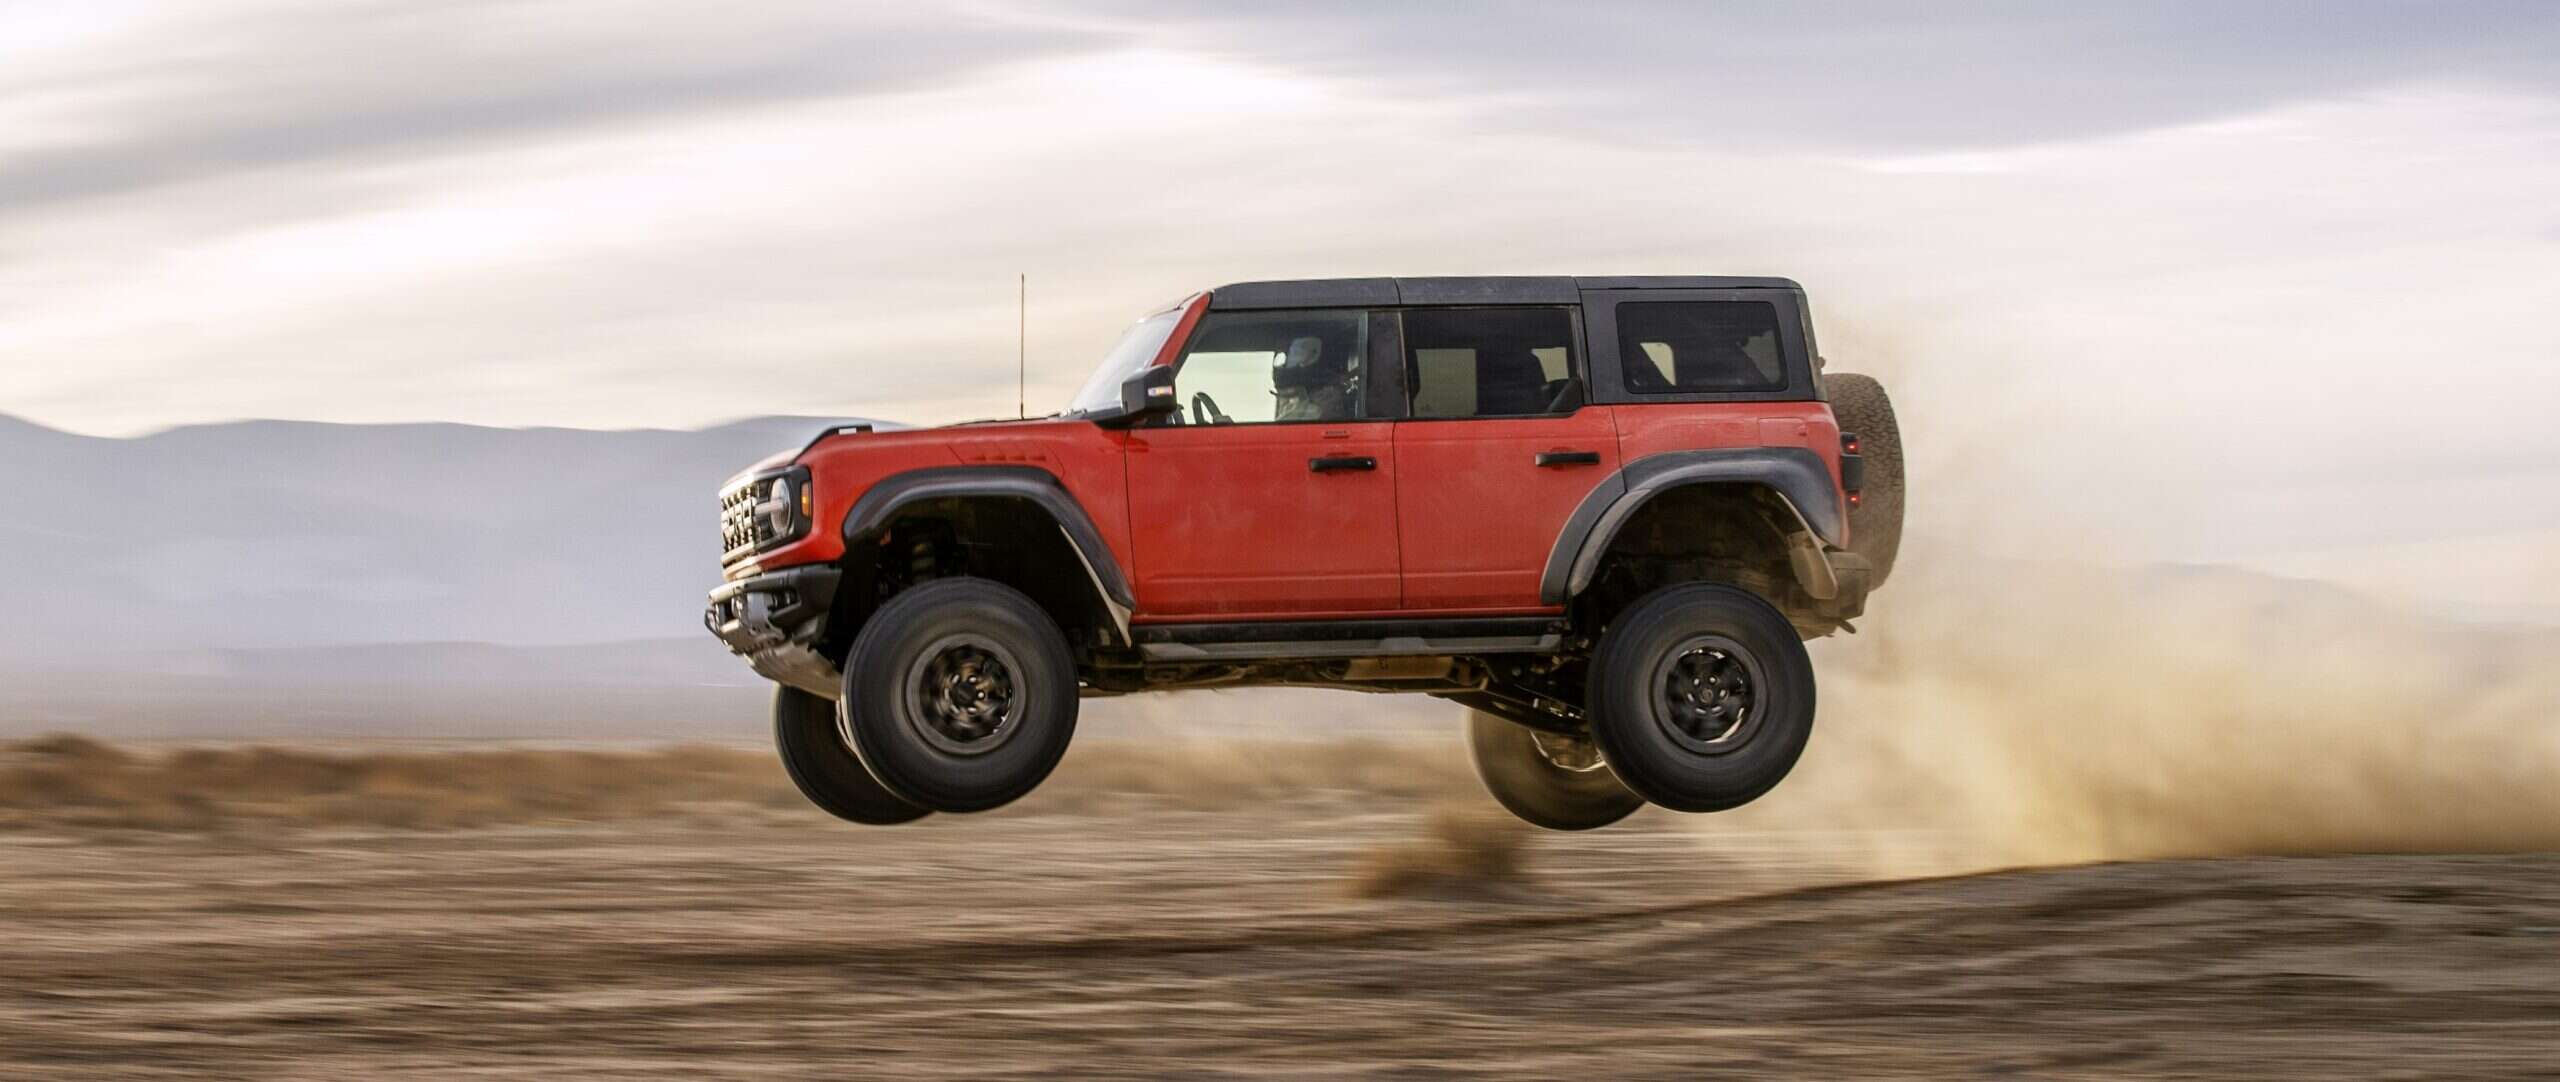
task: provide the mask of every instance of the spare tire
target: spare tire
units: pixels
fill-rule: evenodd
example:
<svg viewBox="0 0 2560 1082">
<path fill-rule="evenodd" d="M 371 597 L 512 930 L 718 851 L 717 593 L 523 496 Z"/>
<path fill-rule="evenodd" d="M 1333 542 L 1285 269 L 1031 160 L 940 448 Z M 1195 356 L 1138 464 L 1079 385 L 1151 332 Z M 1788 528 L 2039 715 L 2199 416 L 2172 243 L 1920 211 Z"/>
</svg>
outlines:
<svg viewBox="0 0 2560 1082">
<path fill-rule="evenodd" d="M 1864 462 L 1864 477 L 1859 503 L 1849 509 L 1849 550 L 1867 559 L 1873 567 L 1871 585 L 1881 585 L 1891 572 L 1902 535 L 1905 499 L 1905 471 L 1902 445 L 1893 405 L 1879 382 L 1871 376 L 1838 372 L 1824 377 L 1830 404 L 1843 432 L 1857 436 Z"/>
</svg>

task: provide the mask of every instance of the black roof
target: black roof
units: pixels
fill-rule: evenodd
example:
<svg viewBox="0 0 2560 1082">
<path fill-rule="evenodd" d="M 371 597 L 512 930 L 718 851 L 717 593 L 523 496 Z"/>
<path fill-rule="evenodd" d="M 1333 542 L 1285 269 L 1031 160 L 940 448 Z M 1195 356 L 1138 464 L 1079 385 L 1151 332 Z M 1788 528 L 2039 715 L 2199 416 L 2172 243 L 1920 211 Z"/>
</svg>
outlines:
<svg viewBox="0 0 2560 1082">
<path fill-rule="evenodd" d="M 1793 280 L 1772 277 L 1689 276 L 1547 277 L 1521 276 L 1480 276 L 1476 277 L 1358 278 L 1260 281 L 1234 283 L 1213 289 L 1211 308 L 1220 309 L 1476 304 L 1577 304 L 1583 290 L 1668 289 L 1779 289 L 1801 291 Z"/>
</svg>

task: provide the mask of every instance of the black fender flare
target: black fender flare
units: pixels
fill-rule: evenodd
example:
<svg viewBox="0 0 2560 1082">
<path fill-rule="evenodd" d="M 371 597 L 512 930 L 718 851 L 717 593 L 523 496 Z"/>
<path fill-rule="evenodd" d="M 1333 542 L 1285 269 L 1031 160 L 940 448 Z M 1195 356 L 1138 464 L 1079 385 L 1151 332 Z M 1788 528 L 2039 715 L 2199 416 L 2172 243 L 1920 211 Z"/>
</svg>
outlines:
<svg viewBox="0 0 2560 1082">
<path fill-rule="evenodd" d="M 1806 529 L 1825 544 L 1838 548 L 1846 530 L 1839 491 L 1828 465 L 1815 451 L 1797 447 L 1757 447 L 1665 452 L 1629 462 L 1590 493 L 1568 518 L 1545 565 L 1540 588 L 1542 604 L 1562 605 L 1588 587 L 1617 532 L 1636 511 L 1662 492 L 1697 484 L 1743 483 L 1764 485 L 1786 500 Z"/>
<path fill-rule="evenodd" d="M 858 540 L 886 528 L 901 509 L 921 501 L 954 498 L 985 497 L 1028 500 L 1050 515 L 1081 559 L 1124 641 L 1128 640 L 1135 601 L 1128 580 L 1089 515 L 1055 475 L 1036 466 L 955 466 L 921 468 L 890 475 L 871 486 L 852 506 L 840 527 L 849 552 Z"/>
</svg>

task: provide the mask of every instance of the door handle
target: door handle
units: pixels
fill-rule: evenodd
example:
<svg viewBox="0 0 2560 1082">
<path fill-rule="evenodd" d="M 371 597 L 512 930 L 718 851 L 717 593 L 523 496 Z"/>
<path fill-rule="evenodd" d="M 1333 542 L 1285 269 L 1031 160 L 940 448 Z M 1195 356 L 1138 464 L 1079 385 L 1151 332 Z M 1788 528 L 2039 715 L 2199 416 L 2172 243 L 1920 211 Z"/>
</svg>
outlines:
<svg viewBox="0 0 2560 1082">
<path fill-rule="evenodd" d="M 1374 456 L 1359 455 L 1361 456 L 1322 456 L 1309 459 L 1310 471 L 1318 473 L 1341 471 L 1375 471 L 1377 464 Z"/>
<path fill-rule="evenodd" d="M 1537 453 L 1535 457 L 1535 464 L 1539 467 L 1551 468 L 1556 467 L 1584 465 L 1600 465 L 1602 456 L 1596 451 L 1550 451 Z"/>
</svg>

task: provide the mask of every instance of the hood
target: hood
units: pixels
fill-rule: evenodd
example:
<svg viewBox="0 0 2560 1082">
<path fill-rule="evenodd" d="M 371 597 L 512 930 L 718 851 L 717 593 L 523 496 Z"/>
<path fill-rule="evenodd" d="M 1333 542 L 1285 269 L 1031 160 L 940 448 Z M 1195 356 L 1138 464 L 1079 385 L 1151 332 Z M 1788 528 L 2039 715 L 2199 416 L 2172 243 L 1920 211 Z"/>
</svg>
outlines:
<svg viewBox="0 0 2560 1082">
<path fill-rule="evenodd" d="M 886 423 L 874 421 L 859 421 L 830 425 L 797 447 L 780 450 L 759 459 L 726 479 L 722 485 L 723 490 L 750 476 L 792 465 L 811 449 L 831 437 L 842 435 L 864 435 L 879 430 Z"/>
</svg>

